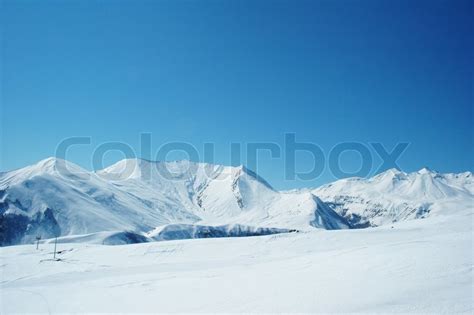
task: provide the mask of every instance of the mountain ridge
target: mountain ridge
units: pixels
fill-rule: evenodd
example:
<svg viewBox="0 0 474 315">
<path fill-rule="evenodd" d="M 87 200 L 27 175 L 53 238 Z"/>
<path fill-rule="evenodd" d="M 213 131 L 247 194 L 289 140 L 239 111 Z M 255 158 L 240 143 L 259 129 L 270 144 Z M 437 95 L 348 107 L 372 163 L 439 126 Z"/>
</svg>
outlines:
<svg viewBox="0 0 474 315">
<path fill-rule="evenodd" d="M 443 174 L 427 170 L 407 173 L 392 168 L 369 179 L 357 178 L 343 179 L 317 188 L 288 191 L 277 191 L 259 175 L 243 166 L 227 166 L 186 161 L 157 162 L 141 159 L 124 159 L 101 170 L 90 172 L 73 163 L 57 158 L 48 158 L 29 166 L 0 174 L 0 226 L 3 231 L 0 235 L 0 243 L 4 245 L 31 242 L 38 233 L 45 237 L 79 235 L 108 231 L 132 231 L 138 233 L 147 233 L 159 226 L 171 224 L 199 224 L 205 226 L 217 226 L 235 224 L 266 228 L 301 230 L 316 228 L 330 229 L 357 228 L 388 224 L 395 221 L 422 218 L 433 213 L 443 212 L 443 202 L 456 203 L 464 208 L 472 208 L 474 189 L 471 172 L 456 174 Z"/>
<path fill-rule="evenodd" d="M 429 169 L 425 167 L 418 171 L 409 173 L 391 169 L 370 178 L 349 178 L 336 181 L 311 190 L 316 195 L 331 206 L 334 210 L 353 224 L 360 224 L 370 226 L 377 226 L 402 220 L 425 217 L 432 210 L 443 212 L 443 208 L 448 208 L 442 204 L 459 201 L 460 208 L 474 208 L 474 185 L 472 172 L 454 173 L 443 174 Z"/>
<path fill-rule="evenodd" d="M 317 203 L 313 202 L 311 193 L 280 194 L 259 176 L 242 166 L 234 167 L 184 161 L 166 162 L 155 162 L 140 160 L 124 160 L 97 172 L 89 172 L 72 163 L 57 158 L 49 158 L 27 167 L 2 174 L 0 178 L 0 225 L 1 229 L 0 240 L 2 245 L 32 242 L 38 233 L 45 237 L 80 235 L 99 232 L 125 230 L 140 233 L 145 233 L 159 226 L 170 224 L 198 224 L 211 226 L 237 224 L 266 228 L 298 229 L 311 227 L 310 223 L 318 214 L 319 209 Z M 343 223 L 332 224 L 324 220 L 333 220 L 338 214 L 320 216 L 323 221 L 320 226 L 325 228 L 346 227 Z"/>
</svg>

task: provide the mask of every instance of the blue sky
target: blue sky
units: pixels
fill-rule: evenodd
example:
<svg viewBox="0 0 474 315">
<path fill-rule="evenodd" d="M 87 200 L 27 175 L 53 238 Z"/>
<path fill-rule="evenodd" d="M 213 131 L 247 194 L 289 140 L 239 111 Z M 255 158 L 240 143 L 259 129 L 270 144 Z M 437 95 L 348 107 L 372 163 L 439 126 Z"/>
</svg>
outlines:
<svg viewBox="0 0 474 315">
<path fill-rule="evenodd" d="M 389 151 L 399 142 L 411 143 L 397 162 L 403 170 L 413 171 L 425 166 L 444 172 L 473 171 L 473 1 L 223 1 L 8 1 L 4 1 L 0 16 L 3 31 L 1 63 L 1 170 L 18 168 L 55 154 L 57 145 L 64 139 L 72 136 L 90 137 L 91 145 L 76 146 L 68 152 L 68 159 L 90 169 L 92 153 L 102 143 L 111 141 L 127 143 L 139 157 L 152 158 L 163 143 L 178 141 L 190 143 L 198 149 L 200 160 L 212 160 L 202 154 L 203 143 L 213 143 L 215 147 L 214 163 L 231 164 L 230 143 L 270 142 L 279 145 L 285 153 L 284 141 L 286 133 L 294 133 L 298 142 L 317 143 L 326 155 L 325 171 L 313 180 L 284 180 L 284 159 L 271 157 L 267 151 L 259 154 L 258 173 L 276 187 L 283 189 L 318 185 L 335 179 L 327 167 L 327 158 L 332 148 L 342 142 L 381 143 Z M 346 151 L 340 157 L 340 168 L 351 173 L 359 169 L 362 161 L 356 151 Z M 313 158 L 301 151 L 296 157 L 297 170 L 311 170 Z M 140 133 L 151 133 L 151 153 L 140 151 Z M 109 152 L 105 157 L 105 165 L 124 157 L 120 152 Z M 371 173 L 378 171 L 382 161 L 369 146 L 373 159 Z M 183 153 L 173 152 L 168 159 L 182 158 Z"/>
</svg>

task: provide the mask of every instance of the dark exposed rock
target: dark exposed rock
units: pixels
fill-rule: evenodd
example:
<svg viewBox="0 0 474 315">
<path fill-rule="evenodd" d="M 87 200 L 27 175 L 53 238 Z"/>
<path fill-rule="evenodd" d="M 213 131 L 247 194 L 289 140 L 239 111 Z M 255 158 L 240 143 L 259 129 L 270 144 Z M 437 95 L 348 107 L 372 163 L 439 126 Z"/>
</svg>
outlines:
<svg viewBox="0 0 474 315">
<path fill-rule="evenodd" d="M 32 218 L 25 215 L 9 213 L 3 214 L 0 218 L 0 246 L 4 246 L 31 242 L 35 240 L 36 236 L 40 236 L 43 238 L 50 238 L 58 236 L 61 234 L 61 230 L 57 221 L 53 214 L 53 210 L 47 207 L 45 211 L 36 213 Z"/>
</svg>

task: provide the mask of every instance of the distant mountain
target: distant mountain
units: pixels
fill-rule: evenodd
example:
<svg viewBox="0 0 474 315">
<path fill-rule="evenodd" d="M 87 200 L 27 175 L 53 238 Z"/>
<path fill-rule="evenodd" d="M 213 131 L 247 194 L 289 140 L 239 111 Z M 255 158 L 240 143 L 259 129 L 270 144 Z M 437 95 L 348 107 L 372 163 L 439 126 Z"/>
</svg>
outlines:
<svg viewBox="0 0 474 315">
<path fill-rule="evenodd" d="M 49 158 L 31 166 L 0 174 L 0 245 L 6 245 L 32 242 L 38 234 L 43 238 L 87 234 L 108 231 L 130 231 L 143 234 L 151 231 L 160 226 L 171 224 L 198 224 L 203 226 L 242 225 L 266 228 L 304 229 L 311 227 L 330 229 L 349 228 L 348 222 L 310 192 L 278 192 L 256 174 L 243 167 L 230 167 L 185 161 L 167 162 L 154 162 L 138 159 L 121 161 L 99 172 L 89 172 L 72 163 L 57 158 Z"/>
<path fill-rule="evenodd" d="M 91 234 L 107 236 L 109 243 L 112 235 L 122 242 L 150 239 L 147 235 L 158 230 L 167 231 L 166 238 L 176 235 L 229 235 L 259 233 L 273 233 L 277 231 L 303 230 L 312 228 L 335 229 L 358 228 L 389 224 L 393 222 L 473 209 L 474 187 L 471 172 L 456 174 L 442 174 L 425 169 L 409 174 L 393 169 L 387 171 L 369 179 L 355 178 L 344 179 L 312 190 L 308 189 L 285 192 L 276 191 L 261 177 L 242 166 L 234 167 L 186 161 L 156 162 L 138 159 L 123 160 L 98 172 L 90 172 L 72 163 L 57 158 L 49 158 L 31 166 L 0 174 L 0 245 L 7 245 L 32 242 L 37 237 L 50 238 L 56 235 L 76 240 L 98 239 Z"/>
<path fill-rule="evenodd" d="M 319 197 L 336 212 L 347 220 L 352 226 L 359 227 L 376 226 L 410 219 L 423 218 L 429 215 L 439 215 L 448 214 L 454 211 L 461 211 L 467 209 L 471 211 L 474 207 L 474 191 L 473 174 L 469 172 L 454 174 L 443 174 L 424 168 L 417 172 L 406 173 L 393 168 L 369 179 L 357 178 L 350 178 L 337 181 L 310 191 Z"/>
</svg>

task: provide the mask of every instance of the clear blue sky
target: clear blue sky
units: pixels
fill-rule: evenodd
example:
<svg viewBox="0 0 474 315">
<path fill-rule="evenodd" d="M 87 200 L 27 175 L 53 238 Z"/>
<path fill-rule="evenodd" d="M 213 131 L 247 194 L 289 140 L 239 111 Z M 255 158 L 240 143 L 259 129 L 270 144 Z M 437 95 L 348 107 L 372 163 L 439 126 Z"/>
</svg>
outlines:
<svg viewBox="0 0 474 315">
<path fill-rule="evenodd" d="M 205 1 L 14 1 L 2 1 L 0 21 L 2 25 L 1 78 L 1 170 L 18 168 L 55 154 L 56 147 L 62 139 L 73 136 L 91 136 L 92 145 L 71 149 L 68 159 L 90 169 L 92 152 L 98 144 L 108 141 L 125 142 L 135 149 L 138 156 L 153 157 L 139 152 L 139 136 L 143 131 L 151 133 L 153 154 L 164 142 L 187 141 L 201 150 L 204 142 L 215 143 L 215 163 L 231 164 L 229 143 L 272 142 L 282 145 L 285 133 L 294 132 L 297 140 L 318 143 L 327 155 L 336 144 L 347 141 L 382 143 L 390 151 L 397 142 L 411 143 L 397 164 L 404 170 L 413 171 L 425 166 L 444 172 L 473 171 L 473 19 L 473 1 L 364 1 L 352 0 L 330 1 Z M 327 167 L 321 176 L 311 181 L 285 181 L 283 160 L 271 158 L 269 153 L 261 153 L 257 172 L 278 188 L 316 186 L 334 179 Z M 341 157 L 341 167 L 347 171 L 358 170 L 361 158 L 354 152 L 345 152 Z M 313 159 L 301 152 L 296 160 L 299 171 L 311 168 Z M 117 152 L 106 155 L 106 164 L 123 158 Z M 374 155 L 372 173 L 377 170 L 382 161 Z"/>
</svg>

